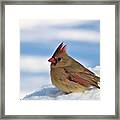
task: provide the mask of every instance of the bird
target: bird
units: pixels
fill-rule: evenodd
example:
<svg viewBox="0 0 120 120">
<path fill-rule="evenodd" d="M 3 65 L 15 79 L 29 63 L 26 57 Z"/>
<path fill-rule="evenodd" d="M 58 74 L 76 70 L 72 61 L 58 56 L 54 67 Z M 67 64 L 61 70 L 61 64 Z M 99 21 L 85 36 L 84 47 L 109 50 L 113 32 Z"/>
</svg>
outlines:
<svg viewBox="0 0 120 120">
<path fill-rule="evenodd" d="M 100 77 L 97 76 L 91 71 L 85 67 L 76 60 L 69 56 L 66 50 L 66 44 L 65 46 L 63 42 L 59 44 L 59 45 L 50 59 L 48 59 L 48 62 L 50 62 L 50 72 L 51 80 L 52 84 L 58 88 L 58 89 L 67 94 L 77 92 L 83 92 L 90 89 L 95 88 L 100 89 L 99 82 L 100 84 Z"/>
</svg>

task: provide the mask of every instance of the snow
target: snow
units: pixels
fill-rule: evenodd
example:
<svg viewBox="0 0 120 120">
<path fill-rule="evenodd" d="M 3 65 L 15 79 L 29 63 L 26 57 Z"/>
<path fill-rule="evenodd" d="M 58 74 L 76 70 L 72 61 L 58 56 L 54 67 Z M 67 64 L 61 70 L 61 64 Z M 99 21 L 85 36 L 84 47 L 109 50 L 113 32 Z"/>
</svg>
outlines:
<svg viewBox="0 0 120 120">
<path fill-rule="evenodd" d="M 61 91 L 52 85 L 47 85 L 49 86 L 43 86 L 40 90 L 34 91 L 34 92 L 27 95 L 22 99 L 25 100 L 99 100 L 100 98 L 100 90 L 96 88 L 92 88 L 89 90 L 83 91 L 85 92 L 74 93 L 66 94 Z"/>
</svg>

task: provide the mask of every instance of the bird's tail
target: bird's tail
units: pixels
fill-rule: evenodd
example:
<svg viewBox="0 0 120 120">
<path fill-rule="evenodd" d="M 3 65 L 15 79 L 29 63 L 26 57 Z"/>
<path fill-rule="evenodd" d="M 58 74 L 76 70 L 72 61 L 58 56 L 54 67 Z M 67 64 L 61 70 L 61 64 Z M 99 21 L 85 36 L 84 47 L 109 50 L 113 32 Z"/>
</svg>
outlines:
<svg viewBox="0 0 120 120">
<path fill-rule="evenodd" d="M 95 75 L 95 79 L 96 83 L 95 86 L 100 89 L 99 82 L 100 84 L 100 77 L 96 76 Z"/>
<path fill-rule="evenodd" d="M 96 76 L 95 75 L 95 80 L 98 82 L 100 82 L 100 77 Z"/>
</svg>

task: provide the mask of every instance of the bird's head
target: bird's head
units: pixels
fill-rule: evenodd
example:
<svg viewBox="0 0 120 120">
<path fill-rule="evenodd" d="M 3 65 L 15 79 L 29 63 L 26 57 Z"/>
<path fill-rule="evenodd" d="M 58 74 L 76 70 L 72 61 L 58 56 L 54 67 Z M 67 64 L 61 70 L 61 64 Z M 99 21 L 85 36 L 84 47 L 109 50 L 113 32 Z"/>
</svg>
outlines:
<svg viewBox="0 0 120 120">
<path fill-rule="evenodd" d="M 47 61 L 51 62 L 52 67 L 63 67 L 68 65 L 69 63 L 69 57 L 66 52 L 66 45 L 63 44 L 63 41 L 57 48 L 54 53 L 53 56 Z"/>
</svg>

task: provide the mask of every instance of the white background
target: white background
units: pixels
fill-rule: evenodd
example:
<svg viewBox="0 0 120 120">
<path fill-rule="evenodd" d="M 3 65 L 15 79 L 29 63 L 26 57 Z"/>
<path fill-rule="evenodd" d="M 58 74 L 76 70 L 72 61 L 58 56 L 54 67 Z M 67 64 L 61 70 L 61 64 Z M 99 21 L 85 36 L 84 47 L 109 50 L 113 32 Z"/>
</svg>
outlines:
<svg viewBox="0 0 120 120">
<path fill-rule="evenodd" d="M 6 5 L 5 8 L 5 114 L 8 115 L 67 115 L 114 115 L 115 113 L 115 6 L 113 5 L 57 5 Z M 102 98 L 99 100 L 56 100 L 58 101 L 52 100 L 19 100 L 20 80 L 20 30 L 19 25 L 20 19 L 39 19 L 43 20 L 50 19 L 59 19 L 92 20 L 100 20 L 100 63 L 101 89 L 100 93 Z"/>
</svg>

